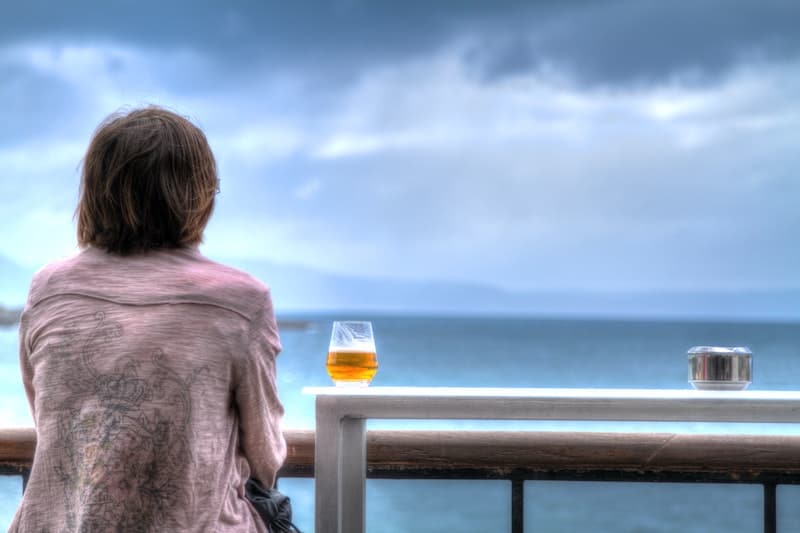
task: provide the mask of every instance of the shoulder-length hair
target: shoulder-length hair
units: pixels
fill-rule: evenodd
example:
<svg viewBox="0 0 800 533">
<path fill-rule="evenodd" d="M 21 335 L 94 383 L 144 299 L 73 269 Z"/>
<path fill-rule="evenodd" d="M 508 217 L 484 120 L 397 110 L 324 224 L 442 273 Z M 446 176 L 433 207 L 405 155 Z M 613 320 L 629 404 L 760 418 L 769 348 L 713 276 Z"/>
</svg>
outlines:
<svg viewBox="0 0 800 533">
<path fill-rule="evenodd" d="M 219 184 L 214 156 L 202 131 L 187 119 L 163 108 L 152 106 L 123 113 L 112 114 L 99 125 L 93 136 L 83 162 L 79 201 L 76 211 L 78 243 L 82 246 L 91 245 L 107 251 L 124 255 L 159 248 L 179 248 L 199 244 L 214 207 L 214 200 Z"/>
</svg>

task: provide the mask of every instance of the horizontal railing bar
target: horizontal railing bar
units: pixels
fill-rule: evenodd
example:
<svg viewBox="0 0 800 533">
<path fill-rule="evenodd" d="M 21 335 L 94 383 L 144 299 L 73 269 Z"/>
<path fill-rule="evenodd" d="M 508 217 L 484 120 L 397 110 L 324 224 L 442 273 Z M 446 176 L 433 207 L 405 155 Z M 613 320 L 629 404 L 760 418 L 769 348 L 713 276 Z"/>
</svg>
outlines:
<svg viewBox="0 0 800 533">
<path fill-rule="evenodd" d="M 0 463 L 13 462 L 29 463 L 32 461 L 36 442 L 36 431 L 32 428 L 0 428 Z"/>
<path fill-rule="evenodd" d="M 371 479 L 420 479 L 489 481 L 494 480 L 508 480 L 521 479 L 525 481 L 637 482 L 658 483 L 686 483 L 731 484 L 757 484 L 800 485 L 800 474 L 719 474 L 691 471 L 670 472 L 640 471 L 590 470 L 575 471 L 567 470 L 551 471 L 520 469 L 509 471 L 489 471 L 473 469 L 413 469 L 393 470 L 377 467 L 367 469 L 367 477 Z M 313 471 L 307 470 L 296 476 L 294 471 L 285 473 L 281 471 L 281 477 L 313 478 Z"/>
<path fill-rule="evenodd" d="M 517 476 L 527 479 L 602 479 L 674 481 L 687 474 L 713 482 L 798 483 L 800 479 L 800 436 L 774 435 L 718 435 L 659 433 L 630 433 L 511 431 L 381 431 L 367 431 L 367 467 L 369 477 L 399 478 L 406 477 L 431 477 L 459 479 L 508 479 Z M 314 432 L 310 430 L 286 430 L 287 462 L 279 475 L 286 477 L 312 477 L 314 462 Z M 36 437 L 33 428 L 0 429 L 0 465 L 4 468 L 30 468 Z"/>
<path fill-rule="evenodd" d="M 755 470 L 800 473 L 800 436 L 760 435 L 710 435 L 658 433 L 543 432 L 425 431 L 367 432 L 367 463 L 409 463 L 421 466 L 435 467 L 441 465 L 495 469 L 520 468 L 554 470 L 583 470 L 587 469 L 701 471 L 726 472 Z"/>
</svg>

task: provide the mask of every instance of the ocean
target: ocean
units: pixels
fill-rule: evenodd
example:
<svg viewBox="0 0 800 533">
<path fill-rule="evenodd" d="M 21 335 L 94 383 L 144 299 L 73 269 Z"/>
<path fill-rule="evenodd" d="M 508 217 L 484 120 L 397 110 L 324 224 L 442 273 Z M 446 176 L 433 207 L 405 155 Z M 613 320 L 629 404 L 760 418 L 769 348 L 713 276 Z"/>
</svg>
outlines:
<svg viewBox="0 0 800 533">
<path fill-rule="evenodd" d="M 404 386 L 688 388 L 686 350 L 695 345 L 750 346 L 754 362 L 752 389 L 791 390 L 800 388 L 800 323 L 733 323 L 571 319 L 393 316 L 349 313 L 340 315 L 296 315 L 279 317 L 293 322 L 280 333 L 284 349 L 278 360 L 278 384 L 286 409 L 286 428 L 314 428 L 313 398 L 302 394 L 301 387 L 331 384 L 324 367 L 332 319 L 372 320 L 380 364 L 373 386 Z M 526 531 L 555 533 L 579 531 L 625 533 L 710 532 L 741 533 L 762 531 L 762 488 L 756 485 L 665 484 L 531 481 L 525 487 Z M 367 531 L 380 533 L 489 532 L 510 530 L 510 483 L 501 481 L 367 480 Z M 369 429 L 538 429 L 542 430 L 728 432 L 800 434 L 800 426 L 775 424 L 643 423 L 424 421 L 369 421 Z M 17 369 L 16 330 L 0 328 L 0 426 L 32 426 Z M 296 521 L 305 532 L 313 530 L 313 479 L 281 479 L 280 488 L 292 497 Z M 778 487 L 779 531 L 800 531 L 800 487 Z M 7 528 L 21 495 L 20 479 L 0 477 L 0 528 Z"/>
</svg>

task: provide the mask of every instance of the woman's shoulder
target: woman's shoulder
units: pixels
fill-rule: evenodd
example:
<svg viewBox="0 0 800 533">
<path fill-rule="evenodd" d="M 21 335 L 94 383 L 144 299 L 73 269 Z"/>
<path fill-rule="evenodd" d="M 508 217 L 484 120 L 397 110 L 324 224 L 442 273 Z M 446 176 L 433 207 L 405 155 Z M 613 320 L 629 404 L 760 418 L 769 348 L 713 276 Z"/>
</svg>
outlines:
<svg viewBox="0 0 800 533">
<path fill-rule="evenodd" d="M 198 253 L 195 257 L 195 261 L 187 271 L 187 278 L 191 280 L 203 294 L 219 302 L 223 305 L 232 307 L 251 317 L 263 309 L 266 305 L 270 305 L 270 287 L 264 282 L 251 274 L 232 266 L 212 260 Z"/>
<path fill-rule="evenodd" d="M 196 267 L 191 271 L 194 275 L 204 279 L 209 285 L 223 289 L 256 293 L 257 295 L 262 296 L 269 293 L 270 287 L 263 281 L 251 274 L 245 271 L 227 264 L 215 261 L 199 254 L 198 253 Z"/>
<path fill-rule="evenodd" d="M 72 270 L 80 260 L 81 252 L 68 257 L 63 258 L 52 261 L 39 268 L 32 276 L 28 294 L 27 306 L 33 305 L 47 296 L 47 288 L 52 277 L 58 277 L 59 272 Z"/>
<path fill-rule="evenodd" d="M 141 304 L 164 303 L 196 303 L 213 305 L 231 310 L 250 319 L 270 303 L 270 288 L 266 283 L 239 269 L 207 258 L 195 248 L 159 250 L 137 255 L 121 256 L 94 249 L 90 247 L 71 257 L 50 263 L 38 271 L 32 280 L 28 303 L 30 307 L 43 299 L 59 294 L 82 294 L 124 303 Z"/>
</svg>

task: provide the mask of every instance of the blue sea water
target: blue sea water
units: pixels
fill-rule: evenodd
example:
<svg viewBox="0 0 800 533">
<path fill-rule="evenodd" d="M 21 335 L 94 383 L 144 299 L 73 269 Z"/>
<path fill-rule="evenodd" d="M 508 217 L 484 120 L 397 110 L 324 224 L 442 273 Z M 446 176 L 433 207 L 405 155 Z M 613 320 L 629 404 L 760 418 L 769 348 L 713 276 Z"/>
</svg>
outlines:
<svg viewBox="0 0 800 533">
<path fill-rule="evenodd" d="M 330 384 L 323 366 L 333 318 L 373 320 L 380 366 L 373 385 L 560 387 L 688 388 L 686 350 L 693 345 L 747 345 L 755 353 L 753 389 L 790 390 L 800 389 L 800 324 L 679 322 L 512 318 L 389 316 L 350 313 L 346 316 L 299 315 L 286 318 L 308 321 L 308 328 L 282 330 L 283 351 L 278 364 L 280 393 L 286 408 L 286 428 L 314 428 L 313 398 L 300 393 L 303 386 Z M 626 533 L 707 532 L 740 533 L 762 531 L 761 486 L 731 485 L 553 482 L 526 482 L 526 531 L 547 532 L 597 531 Z M 510 485 L 502 481 L 369 480 L 367 486 L 368 532 L 506 532 L 510 526 Z M 800 427 L 772 424 L 514 422 L 440 421 L 370 421 L 369 428 L 516 429 L 626 431 L 639 430 L 800 434 Z M 32 425 L 17 372 L 16 331 L 0 328 L 0 425 Z M 280 487 L 292 497 L 297 522 L 305 532 L 313 530 L 313 481 L 308 479 L 282 479 Z M 779 531 L 800 531 L 800 487 L 780 486 L 779 491 Z M 0 477 L 0 527 L 7 526 L 20 497 L 19 479 Z"/>
</svg>

